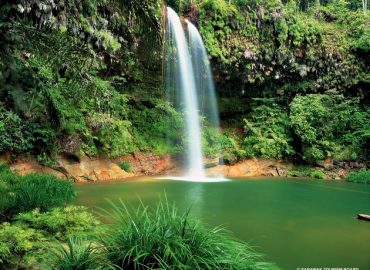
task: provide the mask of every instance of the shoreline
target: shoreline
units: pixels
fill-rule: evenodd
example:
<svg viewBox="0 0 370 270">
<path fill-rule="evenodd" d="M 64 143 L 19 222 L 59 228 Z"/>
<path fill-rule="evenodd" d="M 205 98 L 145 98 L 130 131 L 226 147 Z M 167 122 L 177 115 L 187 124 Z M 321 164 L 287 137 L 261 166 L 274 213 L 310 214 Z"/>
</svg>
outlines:
<svg viewBox="0 0 370 270">
<path fill-rule="evenodd" d="M 151 154 L 146 154 L 138 153 L 138 154 L 111 159 L 106 157 L 97 157 L 93 158 L 85 157 L 76 160 L 66 157 L 61 156 L 56 159 L 56 163 L 52 166 L 46 166 L 38 163 L 36 159 L 31 156 L 21 155 L 15 160 L 11 160 L 8 155 L 0 156 L 0 162 L 7 164 L 11 170 L 21 175 L 33 173 L 49 173 L 63 179 L 72 179 L 79 184 L 100 182 L 123 181 L 136 181 L 141 179 L 150 178 L 174 176 L 181 176 L 181 169 L 174 159 L 167 155 L 163 156 L 158 156 Z M 322 166 L 295 165 L 290 162 L 278 160 L 258 159 L 247 159 L 238 162 L 232 165 L 217 165 L 205 170 L 208 177 L 215 177 L 222 175 L 226 178 L 238 179 L 269 178 L 305 178 L 310 179 L 315 178 L 330 181 L 340 181 L 345 179 L 348 173 L 359 170 L 362 165 L 356 162 L 357 167 L 352 167 L 346 163 L 342 166 L 334 165 L 332 161 L 325 161 Z M 122 161 L 130 164 L 132 171 L 128 172 L 124 171 L 119 165 Z"/>
</svg>

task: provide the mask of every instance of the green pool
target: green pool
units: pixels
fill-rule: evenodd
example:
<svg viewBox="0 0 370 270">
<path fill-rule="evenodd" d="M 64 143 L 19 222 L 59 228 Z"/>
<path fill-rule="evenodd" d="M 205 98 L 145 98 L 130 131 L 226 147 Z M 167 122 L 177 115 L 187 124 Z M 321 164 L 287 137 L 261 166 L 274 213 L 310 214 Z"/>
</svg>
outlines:
<svg viewBox="0 0 370 270">
<path fill-rule="evenodd" d="M 229 182 L 211 183 L 200 183 L 153 179 L 147 180 L 80 185 L 76 186 L 78 193 L 78 203 L 91 207 L 104 207 L 108 205 L 107 198 L 113 201 L 120 199 L 130 204 L 137 205 L 139 197 L 145 204 L 152 205 L 157 201 L 160 195 L 166 193 L 169 200 L 174 201 L 179 208 L 184 209 L 192 205 L 192 215 L 202 220 L 210 226 L 223 225 L 233 232 L 235 236 L 251 244 L 259 251 L 266 254 L 266 259 L 274 262 L 282 268 L 287 270 L 308 267 L 319 267 L 323 268 L 344 267 L 358 268 L 362 270 L 370 270 L 370 222 L 359 221 L 355 218 L 357 213 L 370 213 L 370 185 L 356 184 L 341 182 L 329 182 L 314 180 L 290 180 L 264 179 L 234 180 Z"/>
</svg>

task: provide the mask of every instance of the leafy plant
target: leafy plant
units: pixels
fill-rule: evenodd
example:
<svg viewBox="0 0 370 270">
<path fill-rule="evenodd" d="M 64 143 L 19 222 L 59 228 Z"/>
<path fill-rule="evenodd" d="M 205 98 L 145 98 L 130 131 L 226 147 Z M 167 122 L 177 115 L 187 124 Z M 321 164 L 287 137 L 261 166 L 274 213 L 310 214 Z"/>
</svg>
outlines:
<svg viewBox="0 0 370 270">
<path fill-rule="evenodd" d="M 355 172 L 349 173 L 346 179 L 349 182 L 359 183 L 370 184 L 370 170 L 364 169 L 361 170 L 357 172 Z"/>
<path fill-rule="evenodd" d="M 288 157 L 295 152 L 290 144 L 292 140 L 289 124 L 289 119 L 286 113 L 271 99 L 255 99 L 256 103 L 260 102 L 262 104 L 254 108 L 248 119 L 244 119 L 245 125 L 244 129 L 246 134 L 243 144 L 247 156 L 252 157 L 271 158 L 280 159 L 284 157 Z"/>
<path fill-rule="evenodd" d="M 348 99 L 344 99 L 343 96 L 324 94 L 311 94 L 304 96 L 296 96 L 290 105 L 290 121 L 294 132 L 301 141 L 303 148 L 303 159 L 311 163 L 320 160 L 338 155 L 337 150 L 339 145 L 350 145 L 359 152 L 363 143 L 365 143 L 365 136 L 361 137 L 363 130 L 368 129 L 368 122 L 366 113 L 360 110 L 357 104 L 356 100 Z"/>
<path fill-rule="evenodd" d="M 38 209 L 25 213 L 21 213 L 14 217 L 14 221 L 33 229 L 43 231 L 43 234 L 51 238 L 56 238 L 60 240 L 65 240 L 69 237 L 91 236 L 100 223 L 84 206 L 68 206 L 64 208 L 54 208 L 47 212 L 42 212 Z"/>
<path fill-rule="evenodd" d="M 316 171 L 312 171 L 310 174 L 310 177 L 318 179 L 325 179 L 326 177 L 325 173 L 321 171 L 315 170 Z"/>
<path fill-rule="evenodd" d="M 222 155 L 223 163 L 231 165 L 242 159 L 246 157 L 246 152 L 244 148 L 242 146 L 242 141 L 240 137 L 234 133 L 226 132 L 224 132 L 221 136 L 220 141 L 221 139 Z"/>
<path fill-rule="evenodd" d="M 42 249 L 41 243 L 46 240 L 41 233 L 33 229 L 25 228 L 21 225 L 17 225 L 6 223 L 2 223 L 0 226 L 0 263 L 4 269 L 21 269 L 28 266 L 28 261 L 32 259 L 32 252 Z"/>
<path fill-rule="evenodd" d="M 311 175 L 314 171 L 310 168 L 306 166 L 296 166 L 289 170 L 288 169 L 287 175 L 291 177 L 311 177 Z"/>
<path fill-rule="evenodd" d="M 132 167 L 130 163 L 126 161 L 123 161 L 118 164 L 121 169 L 125 171 L 130 173 L 132 171 Z"/>
</svg>

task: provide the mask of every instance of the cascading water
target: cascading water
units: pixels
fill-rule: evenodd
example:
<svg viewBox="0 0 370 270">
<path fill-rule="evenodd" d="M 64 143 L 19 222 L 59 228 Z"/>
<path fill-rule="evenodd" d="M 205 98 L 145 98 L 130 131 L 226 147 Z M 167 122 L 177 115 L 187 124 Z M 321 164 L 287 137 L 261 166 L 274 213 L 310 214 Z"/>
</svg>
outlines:
<svg viewBox="0 0 370 270">
<path fill-rule="evenodd" d="M 202 148 L 200 117 L 202 115 L 211 126 L 218 129 L 219 125 L 218 111 L 212 74 L 206 50 L 201 37 L 195 26 L 188 22 L 189 40 L 189 45 L 186 39 L 184 31 L 179 17 L 173 9 L 167 7 L 167 17 L 168 25 L 167 29 L 166 66 L 166 85 L 169 100 L 178 108 L 182 109 L 185 115 L 186 155 L 186 160 L 187 174 L 182 178 L 176 178 L 181 180 L 204 181 L 225 181 L 225 178 L 206 178 L 204 170 Z"/>
<path fill-rule="evenodd" d="M 206 49 L 203 41 L 198 30 L 191 22 L 187 21 L 188 30 L 189 34 L 189 41 L 192 61 L 193 65 L 196 88 L 198 92 L 198 98 L 200 110 L 202 115 L 210 126 L 218 130 L 220 126 L 219 121 L 219 115 L 218 108 L 216 100 L 215 87 L 212 74 L 211 67 Z"/>
<path fill-rule="evenodd" d="M 188 46 L 179 16 L 171 8 L 167 8 L 168 31 L 167 32 L 168 43 L 167 54 L 167 87 L 170 87 L 169 91 L 175 91 L 180 94 L 182 100 L 185 117 L 185 124 L 187 151 L 187 166 L 188 172 L 186 177 L 193 178 L 204 178 L 205 176 L 203 165 L 203 160 L 201 140 L 201 132 L 199 116 L 199 111 L 196 88 L 195 84 L 193 67 L 190 59 Z"/>
</svg>

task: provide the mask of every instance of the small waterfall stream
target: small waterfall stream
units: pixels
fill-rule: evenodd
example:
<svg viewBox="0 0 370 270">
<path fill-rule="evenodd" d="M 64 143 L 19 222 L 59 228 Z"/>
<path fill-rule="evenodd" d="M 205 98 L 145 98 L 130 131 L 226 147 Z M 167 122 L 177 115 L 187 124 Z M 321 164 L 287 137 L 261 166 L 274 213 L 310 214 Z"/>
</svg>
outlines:
<svg viewBox="0 0 370 270">
<path fill-rule="evenodd" d="M 207 178 L 204 169 L 204 159 L 202 151 L 202 134 L 200 118 L 202 116 L 207 124 L 217 129 L 219 128 L 219 115 L 216 100 L 215 89 L 210 65 L 205 47 L 202 39 L 196 27 L 188 21 L 187 25 L 189 36 L 189 42 L 187 41 L 184 30 L 179 17 L 175 11 L 167 6 L 167 13 L 166 58 L 166 82 L 168 97 L 173 104 L 184 112 L 185 120 L 185 142 L 186 146 L 185 155 L 185 167 L 188 171 L 183 178 L 195 181 L 213 181 Z M 224 180 L 222 177 L 217 180 Z"/>
</svg>

